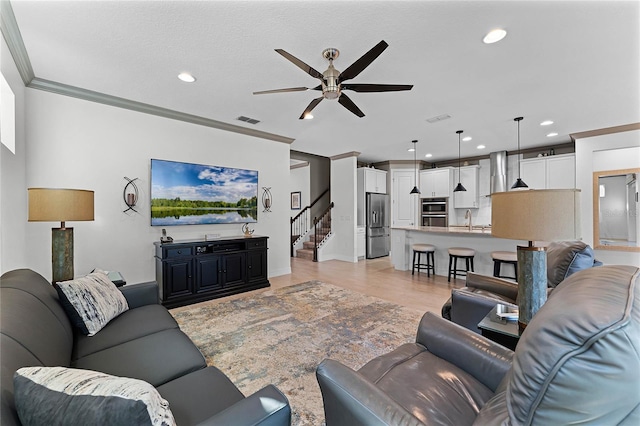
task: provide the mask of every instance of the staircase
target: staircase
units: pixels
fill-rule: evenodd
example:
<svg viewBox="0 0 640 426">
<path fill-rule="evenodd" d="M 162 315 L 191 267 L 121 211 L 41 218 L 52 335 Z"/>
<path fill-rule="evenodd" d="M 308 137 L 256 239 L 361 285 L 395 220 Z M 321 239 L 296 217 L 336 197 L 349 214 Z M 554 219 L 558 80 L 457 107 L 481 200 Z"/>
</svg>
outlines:
<svg viewBox="0 0 640 426">
<path fill-rule="evenodd" d="M 296 249 L 296 257 L 310 260 L 314 260 L 314 250 L 316 243 L 316 236 L 313 232 L 309 236 L 309 240 L 303 243 L 303 249 Z M 317 242 L 321 243 L 330 231 L 330 229 L 319 230 L 317 237 Z"/>
</svg>

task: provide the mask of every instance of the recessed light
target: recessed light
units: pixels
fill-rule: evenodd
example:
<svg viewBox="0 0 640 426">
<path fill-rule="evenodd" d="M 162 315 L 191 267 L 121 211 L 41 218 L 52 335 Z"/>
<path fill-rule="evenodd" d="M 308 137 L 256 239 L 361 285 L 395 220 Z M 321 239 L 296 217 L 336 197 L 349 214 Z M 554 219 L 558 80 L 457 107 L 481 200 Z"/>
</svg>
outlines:
<svg viewBox="0 0 640 426">
<path fill-rule="evenodd" d="M 426 158 L 431 158 L 432 156 L 432 154 L 430 153 L 428 153 L 426 154 L 425 155 Z"/>
<path fill-rule="evenodd" d="M 478 144 L 477 149 L 482 150 L 480 149 L 484 149 L 487 147 L 484 145 L 479 145 Z"/>
<path fill-rule="evenodd" d="M 414 152 L 416 150 L 414 148 L 410 148 L 406 151 L 410 152 Z"/>
<path fill-rule="evenodd" d="M 505 37 L 507 33 L 505 30 L 501 29 L 495 29 L 491 31 L 483 38 L 483 42 L 486 44 L 491 44 L 497 42 L 501 40 Z"/>
<path fill-rule="evenodd" d="M 178 75 L 178 77 L 179 79 L 184 82 L 191 83 L 196 81 L 196 78 L 189 73 L 185 72 L 183 72 Z"/>
<path fill-rule="evenodd" d="M 545 136 L 549 137 L 553 137 L 558 135 L 558 133 L 554 132 L 548 134 Z"/>
<path fill-rule="evenodd" d="M 466 141 L 465 142 L 472 140 L 472 137 L 468 136 L 463 138 L 462 137 L 462 141 Z"/>
<path fill-rule="evenodd" d="M 546 120 L 542 122 L 539 124 L 542 126 L 547 126 L 553 124 L 554 122 L 550 120 Z"/>
</svg>

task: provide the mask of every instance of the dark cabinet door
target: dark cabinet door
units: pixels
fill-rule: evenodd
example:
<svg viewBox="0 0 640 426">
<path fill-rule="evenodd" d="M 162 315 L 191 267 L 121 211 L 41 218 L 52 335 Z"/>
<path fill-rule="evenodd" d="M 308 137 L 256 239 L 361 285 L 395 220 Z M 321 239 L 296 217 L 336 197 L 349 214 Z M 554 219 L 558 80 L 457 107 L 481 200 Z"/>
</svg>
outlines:
<svg viewBox="0 0 640 426">
<path fill-rule="evenodd" d="M 262 281 L 266 280 L 267 276 L 267 255 L 265 250 L 250 250 L 247 255 L 248 256 L 247 263 L 247 278 L 249 282 Z"/>
<path fill-rule="evenodd" d="M 169 300 L 192 294 L 192 259 L 187 259 L 185 260 L 173 260 L 164 262 L 164 269 L 163 273 L 164 277 L 164 299 Z"/>
<path fill-rule="evenodd" d="M 196 279 L 195 292 L 198 293 L 217 290 L 223 287 L 220 278 L 220 273 L 222 268 L 221 261 L 221 257 L 216 255 L 217 256 L 209 256 L 199 257 L 195 259 L 196 265 Z"/>
<path fill-rule="evenodd" d="M 246 263 L 246 253 L 244 252 L 236 253 L 226 254 L 222 260 L 223 269 L 223 287 L 229 287 L 243 285 L 246 283 L 246 270 L 247 272 Z"/>
</svg>

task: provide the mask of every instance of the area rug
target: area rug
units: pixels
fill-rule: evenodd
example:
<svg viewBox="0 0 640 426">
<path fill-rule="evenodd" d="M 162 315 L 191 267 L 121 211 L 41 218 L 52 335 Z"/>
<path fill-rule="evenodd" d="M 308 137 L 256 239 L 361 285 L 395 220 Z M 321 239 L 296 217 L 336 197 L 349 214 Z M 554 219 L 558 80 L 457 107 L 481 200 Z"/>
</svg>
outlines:
<svg viewBox="0 0 640 426">
<path fill-rule="evenodd" d="M 207 363 L 221 369 L 246 396 L 271 383 L 275 385 L 289 398 L 292 410 L 292 425 L 322 425 L 324 421 L 322 397 L 315 375 L 316 366 L 325 358 L 335 359 L 356 370 L 373 358 L 390 351 L 403 343 L 415 341 L 415 332 L 423 313 L 316 280 L 223 302 L 207 302 L 171 311 L 181 328 L 194 342 L 206 357 Z"/>
</svg>

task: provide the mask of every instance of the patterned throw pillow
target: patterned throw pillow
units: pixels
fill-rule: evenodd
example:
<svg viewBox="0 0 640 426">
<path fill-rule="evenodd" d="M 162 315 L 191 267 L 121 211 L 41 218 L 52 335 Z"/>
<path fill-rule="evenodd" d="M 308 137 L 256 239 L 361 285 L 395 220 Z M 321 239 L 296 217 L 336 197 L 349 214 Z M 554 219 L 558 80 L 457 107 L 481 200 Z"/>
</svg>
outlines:
<svg viewBox="0 0 640 426">
<path fill-rule="evenodd" d="M 127 301 L 122 293 L 108 278 L 104 271 L 97 270 L 92 273 L 78 279 L 60 282 L 54 284 L 62 304 L 72 323 L 84 334 L 92 336 L 102 329 L 109 321 L 128 309 Z"/>
<path fill-rule="evenodd" d="M 17 370 L 14 376 L 14 389 L 15 405 L 20 421 L 24 425 L 46 425 L 59 424 L 82 425 L 149 425 L 168 426 L 176 424 L 167 401 L 163 399 L 152 385 L 141 380 L 113 376 L 93 371 L 56 367 L 26 367 Z"/>
</svg>

